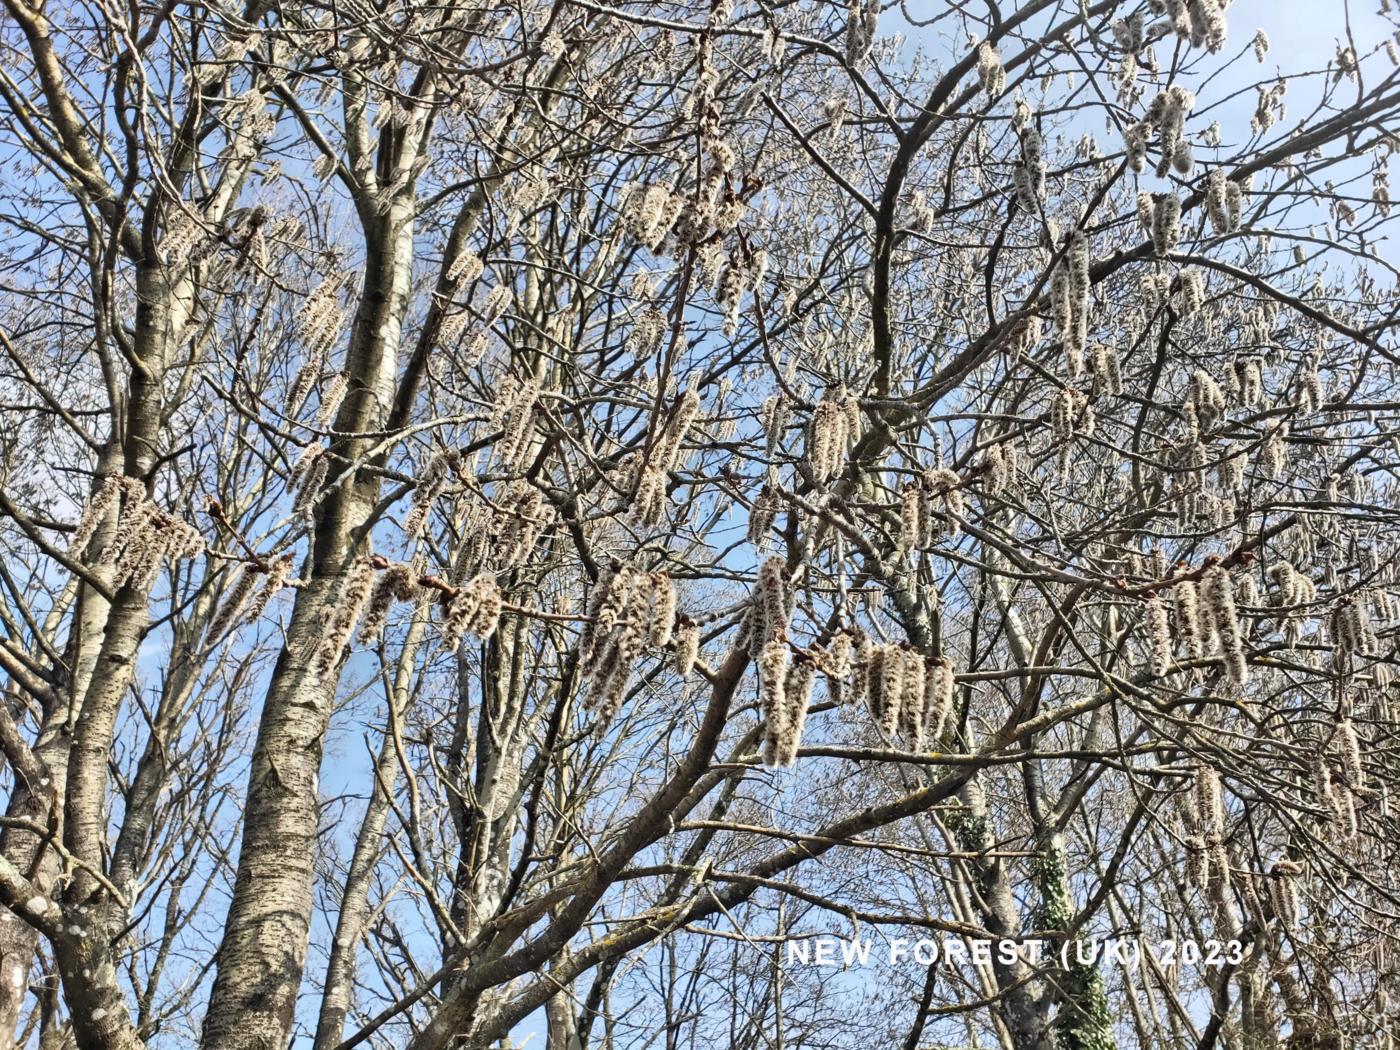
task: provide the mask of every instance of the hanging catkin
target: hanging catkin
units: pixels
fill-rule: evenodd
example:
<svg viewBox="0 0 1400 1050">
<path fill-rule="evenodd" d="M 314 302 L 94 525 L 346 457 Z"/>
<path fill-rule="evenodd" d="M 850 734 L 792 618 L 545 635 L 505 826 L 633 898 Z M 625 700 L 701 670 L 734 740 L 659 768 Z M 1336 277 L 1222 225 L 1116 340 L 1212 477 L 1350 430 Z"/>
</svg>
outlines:
<svg viewBox="0 0 1400 1050">
<path fill-rule="evenodd" d="M 131 480 L 119 475 L 108 475 L 85 506 L 68 544 L 67 554 L 75 557 L 82 554 L 95 532 L 98 525 L 106 514 L 117 502 L 120 494 Z"/>
<path fill-rule="evenodd" d="M 806 463 L 820 485 L 824 485 L 839 473 L 844 460 L 849 439 L 849 416 L 845 407 L 835 391 L 829 390 L 815 406 L 807 432 Z"/>
<path fill-rule="evenodd" d="M 410 511 L 404 522 L 405 537 L 410 543 L 420 536 L 435 503 L 446 484 L 450 470 L 455 470 L 458 464 L 458 458 L 454 452 L 436 452 L 430 459 L 427 471 L 422 479 L 413 490 Z"/>
<path fill-rule="evenodd" d="M 242 623 L 252 623 L 261 618 L 271 600 L 286 586 L 291 575 L 293 563 L 293 554 L 286 553 L 272 562 L 260 588 L 249 605 L 242 619 Z"/>
<path fill-rule="evenodd" d="M 1145 618 L 1151 655 L 1153 673 L 1159 677 L 1168 674 L 1172 661 L 1172 641 L 1168 621 L 1168 614 L 1164 603 L 1155 593 L 1148 597 L 1145 606 Z"/>
<path fill-rule="evenodd" d="M 374 569 L 368 559 L 362 557 L 357 559 L 345 577 L 339 598 L 330 615 L 326 630 L 317 653 L 316 665 L 319 673 L 325 675 L 336 665 L 349 641 L 374 582 Z"/>
<path fill-rule="evenodd" d="M 697 661 L 700 647 L 700 626 L 683 617 L 675 632 L 674 647 L 674 664 L 677 674 L 683 679 L 689 678 Z"/>
<path fill-rule="evenodd" d="M 1229 573 L 1223 566 L 1216 564 L 1209 569 L 1203 582 L 1203 588 L 1220 642 L 1227 677 L 1232 684 L 1238 687 L 1244 686 L 1248 680 L 1248 667 L 1243 648 L 1243 638 L 1234 599 L 1234 587 Z"/>
<path fill-rule="evenodd" d="M 1344 717 L 1338 722 L 1337 737 L 1343 760 L 1343 768 L 1348 786 L 1354 791 L 1364 791 L 1366 786 L 1360 741 L 1351 717 Z"/>
<path fill-rule="evenodd" d="M 1181 201 L 1174 193 L 1168 192 L 1155 195 L 1153 210 L 1152 239 L 1155 253 L 1161 257 L 1176 252 L 1180 237 Z"/>
<path fill-rule="evenodd" d="M 358 638 L 362 644 L 372 644 L 382 636 L 393 603 L 397 600 L 412 600 L 416 591 L 415 574 L 409 564 L 395 563 L 379 575 L 371 592 L 360 627 Z"/>
<path fill-rule="evenodd" d="M 324 430 L 329 428 L 348 389 L 349 381 L 349 373 L 343 370 L 335 373 L 323 391 L 314 424 L 317 429 Z"/>
<path fill-rule="evenodd" d="M 1200 659 L 1204 654 L 1204 633 L 1201 621 L 1196 587 L 1190 580 L 1183 580 L 1176 584 L 1173 591 L 1178 635 L 1187 653 L 1194 659 Z"/>
<path fill-rule="evenodd" d="M 923 739 L 936 745 L 940 740 L 951 712 L 955 693 L 955 677 L 951 663 L 945 657 L 932 661 L 925 677 L 925 694 L 923 702 Z"/>
<path fill-rule="evenodd" d="M 783 639 L 773 639 L 762 646 L 758 661 L 759 690 L 764 722 L 764 762 L 768 765 L 777 765 L 787 738 L 789 709 L 787 704 L 786 691 L 789 657 L 789 647 Z"/>
<path fill-rule="evenodd" d="M 253 564 L 249 564 L 243 568 L 235 584 L 229 591 L 222 605 L 210 625 L 208 638 L 212 641 L 219 639 L 234 624 L 262 575 Z"/>
<path fill-rule="evenodd" d="M 448 652 L 455 652 L 464 635 L 469 633 L 484 641 L 496 630 L 502 610 L 502 595 L 493 574 L 482 573 L 460 588 L 448 603 L 441 628 L 444 647 Z"/>
<path fill-rule="evenodd" d="M 772 764 L 789 768 L 795 763 L 812 694 L 817 669 L 813 661 L 799 655 L 787 672 L 783 693 L 784 713 L 781 726 L 781 736 L 774 753 Z"/>
</svg>

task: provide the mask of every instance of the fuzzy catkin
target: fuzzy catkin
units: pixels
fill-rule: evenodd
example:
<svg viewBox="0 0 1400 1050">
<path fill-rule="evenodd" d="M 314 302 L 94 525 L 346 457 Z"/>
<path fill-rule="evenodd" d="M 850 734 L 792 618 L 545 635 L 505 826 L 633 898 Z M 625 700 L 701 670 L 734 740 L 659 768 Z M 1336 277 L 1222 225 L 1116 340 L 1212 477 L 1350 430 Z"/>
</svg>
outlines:
<svg viewBox="0 0 1400 1050">
<path fill-rule="evenodd" d="M 1172 642 L 1166 606 L 1158 596 L 1154 594 L 1147 599 L 1145 607 L 1145 615 L 1153 673 L 1160 677 L 1168 674 L 1172 661 Z"/>
<path fill-rule="evenodd" d="M 67 553 L 75 557 L 81 554 L 89 543 L 99 524 L 108 511 L 117 501 L 120 494 L 125 488 L 124 483 L 129 480 L 119 475 L 108 475 L 85 506 L 68 544 Z"/>
<path fill-rule="evenodd" d="M 777 512 L 781 505 L 781 499 L 777 492 L 765 485 L 755 499 L 748 518 L 746 536 L 748 542 L 761 549 L 767 545 L 770 533 L 775 523 Z"/>
<path fill-rule="evenodd" d="M 1351 717 L 1344 717 L 1338 722 L 1337 735 L 1343 760 L 1343 767 L 1349 787 L 1356 791 L 1365 790 L 1365 778 L 1360 741 Z"/>
<path fill-rule="evenodd" d="M 793 663 L 787 672 L 783 690 L 783 701 L 785 710 L 782 720 L 782 735 L 776 747 L 772 764 L 782 767 L 790 767 L 795 764 L 815 681 L 816 665 L 809 659 L 799 659 Z"/>
<path fill-rule="evenodd" d="M 900 735 L 911 749 L 919 750 L 923 747 L 925 730 L 924 703 L 927 692 L 927 666 L 923 654 L 915 650 L 905 650 L 903 654 L 904 666 L 900 706 Z"/>
<path fill-rule="evenodd" d="M 663 648 L 670 644 L 674 628 L 677 605 L 677 595 L 674 583 L 669 575 L 662 571 L 649 573 L 650 595 L 648 633 L 648 643 L 655 647 Z"/>
<path fill-rule="evenodd" d="M 1243 638 L 1234 599 L 1234 588 L 1229 572 L 1217 563 L 1209 569 L 1203 582 L 1203 593 L 1206 597 L 1220 642 L 1227 677 L 1234 686 L 1243 687 L 1248 682 L 1248 666 L 1243 648 Z"/>
<path fill-rule="evenodd" d="M 788 708 L 786 694 L 789 652 L 786 642 L 780 639 L 774 639 L 763 646 L 757 661 L 760 697 L 764 720 L 764 762 L 768 765 L 777 765 L 788 737 Z"/>
<path fill-rule="evenodd" d="M 287 585 L 291 575 L 293 563 L 293 554 L 287 553 L 272 562 L 266 574 L 262 585 L 254 597 L 242 619 L 242 623 L 252 623 L 261 618 L 271 600 Z"/>
<path fill-rule="evenodd" d="M 952 666 L 945 658 L 934 661 L 925 678 L 925 694 L 923 704 L 923 740 L 937 744 L 941 737 L 952 709 L 955 693 L 955 678 Z"/>
<path fill-rule="evenodd" d="M 1173 593 L 1178 634 L 1188 654 L 1194 659 L 1200 659 L 1204 654 L 1204 632 L 1201 620 L 1196 587 L 1190 580 L 1183 580 L 1175 585 Z"/>
<path fill-rule="evenodd" d="M 332 609 L 321 644 L 317 653 L 316 664 L 318 672 L 323 675 L 329 673 L 339 660 L 359 619 L 361 610 L 368 599 L 374 582 L 374 569 L 367 558 L 358 558 L 345 577 L 338 602 Z"/>
<path fill-rule="evenodd" d="M 456 454 L 438 452 L 432 456 L 424 476 L 413 491 L 410 511 L 404 522 L 404 536 L 410 543 L 420 536 L 435 503 L 446 484 L 450 468 L 455 468 L 457 460 Z"/>
<path fill-rule="evenodd" d="M 683 679 L 689 678 L 697 662 L 700 645 L 700 629 L 699 625 L 687 619 L 682 621 L 675 633 L 674 642 L 674 664 L 677 674 Z"/>
<path fill-rule="evenodd" d="M 1161 257 L 1175 252 L 1179 246 L 1180 231 L 1181 201 L 1173 192 L 1156 194 L 1153 209 L 1152 238 L 1155 253 Z"/>
<path fill-rule="evenodd" d="M 332 423 L 348 389 L 349 383 L 349 372 L 339 371 L 334 374 L 322 393 L 314 423 L 315 428 L 322 430 L 328 429 Z"/>
<path fill-rule="evenodd" d="M 261 575 L 254 565 L 249 564 L 244 566 L 236 582 L 230 590 L 209 627 L 209 639 L 214 640 L 220 639 L 239 617 Z"/>
<path fill-rule="evenodd" d="M 484 641 L 496 630 L 502 610 L 502 595 L 493 574 L 486 572 L 475 577 L 452 597 L 447 606 L 441 629 L 444 648 L 451 652 L 455 652 L 464 635 L 469 633 Z"/>
<path fill-rule="evenodd" d="M 379 575 L 371 592 L 360 627 L 358 638 L 361 643 L 372 644 L 382 636 L 393 601 L 411 599 L 417 586 L 412 569 L 408 564 L 395 563 Z"/>
</svg>

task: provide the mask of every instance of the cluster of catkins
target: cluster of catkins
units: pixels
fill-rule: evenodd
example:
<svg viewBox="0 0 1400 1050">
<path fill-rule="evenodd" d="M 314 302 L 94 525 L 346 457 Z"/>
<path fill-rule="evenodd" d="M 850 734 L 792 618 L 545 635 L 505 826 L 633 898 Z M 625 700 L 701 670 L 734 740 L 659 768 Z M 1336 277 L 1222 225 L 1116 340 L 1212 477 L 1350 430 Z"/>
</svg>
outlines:
<svg viewBox="0 0 1400 1050">
<path fill-rule="evenodd" d="M 321 372 L 325 359 L 339 338 L 345 322 L 344 312 L 339 304 L 338 295 L 345 282 L 344 275 L 325 278 L 305 300 L 296 318 L 297 339 L 302 348 L 304 362 L 287 391 L 284 408 L 287 415 L 292 416 L 300 410 Z"/>
<path fill-rule="evenodd" d="M 495 445 L 495 457 L 502 469 L 508 472 L 519 470 L 530 449 L 530 443 L 535 407 L 540 395 L 539 381 L 532 376 L 520 382 L 503 385 L 494 403 L 489 425 L 492 430 L 499 430 L 501 434 Z"/>
<path fill-rule="evenodd" d="M 756 290 L 761 283 L 767 268 L 767 255 L 765 250 L 760 248 L 746 256 L 738 250 L 730 254 L 719 274 L 716 298 L 724 310 L 722 330 L 726 338 L 733 338 L 737 331 L 741 303 L 744 294 Z"/>
<path fill-rule="evenodd" d="M 1022 451 L 1014 440 L 1005 440 L 988 446 L 979 459 L 982 492 L 989 496 L 994 496 L 1012 489 L 1026 470 Z"/>
<path fill-rule="evenodd" d="M 488 568 L 496 572 L 505 572 L 525 563 L 543 531 L 553 524 L 556 518 L 555 507 L 545 501 L 539 489 L 524 479 L 517 479 L 502 489 L 491 502 L 470 507 L 462 530 L 463 540 L 452 570 L 454 583 Z"/>
<path fill-rule="evenodd" d="M 288 488 L 295 493 L 292 508 L 292 517 L 299 518 L 309 514 L 313 503 L 324 486 L 329 474 L 331 455 L 323 444 L 316 442 L 307 445 L 292 466 L 288 481 Z"/>
<path fill-rule="evenodd" d="M 760 422 L 765 438 L 765 455 L 770 459 L 781 446 L 783 437 L 791 415 L 791 404 L 780 394 L 773 394 L 766 399 L 760 411 Z"/>
<path fill-rule="evenodd" d="M 976 71 L 979 85 L 989 97 L 995 99 L 1006 91 L 1006 75 L 1000 54 L 990 42 L 984 41 L 978 45 L 976 53 Z"/>
<path fill-rule="evenodd" d="M 1182 414 L 1186 417 L 1190 440 L 1198 440 L 1202 430 L 1209 432 L 1223 419 L 1228 407 L 1228 402 L 1218 382 L 1205 370 L 1197 369 L 1192 374 L 1188 383 Z"/>
<path fill-rule="evenodd" d="M 827 389 L 814 409 L 806 432 L 805 460 L 818 484 L 824 485 L 840 473 L 850 444 L 860 434 L 861 414 L 858 400 L 845 386 Z M 772 413 L 765 413 L 765 428 L 770 434 L 780 426 L 776 418 L 783 402 L 778 398 Z M 770 437 L 770 445 L 776 442 Z"/>
<path fill-rule="evenodd" d="M 1088 436 L 1093 434 L 1096 424 L 1094 412 L 1084 392 L 1072 386 L 1064 386 L 1056 394 L 1051 403 L 1051 427 L 1053 440 L 1059 443 L 1067 443 L 1077 434 Z"/>
<path fill-rule="evenodd" d="M 678 188 L 667 182 L 630 184 L 622 190 L 619 220 L 626 235 L 655 254 L 675 253 L 710 239 L 714 233 L 728 234 L 740 223 L 746 207 L 741 198 L 726 188 L 726 176 L 737 163 L 734 148 L 720 136 L 713 107 L 707 104 L 696 107 L 701 125 L 701 140 L 710 162 L 696 186 L 689 188 Z M 704 65 L 712 45 L 708 38 L 702 38 L 700 60 Z M 708 93 L 708 78 L 701 77 L 706 83 L 696 85 L 701 95 Z"/>
<path fill-rule="evenodd" d="M 350 570 L 339 580 L 340 590 L 328 608 L 316 651 L 315 666 L 319 674 L 324 675 L 330 672 L 341 658 L 373 588 L 375 577 L 374 565 L 367 556 L 356 559 Z"/>
<path fill-rule="evenodd" d="M 891 739 L 897 735 L 913 750 L 920 750 L 940 737 L 952 708 L 955 680 L 951 665 L 944 659 L 929 659 L 916 649 L 900 644 L 871 645 L 866 637 L 860 636 L 852 669 L 854 701 L 865 703 L 882 732 Z"/>
<path fill-rule="evenodd" d="M 1229 377 L 1232 398 L 1243 407 L 1255 407 L 1261 404 L 1263 399 L 1263 361 L 1258 355 L 1245 355 L 1234 358 Z"/>
<path fill-rule="evenodd" d="M 626 234 L 630 239 L 654 252 L 658 250 L 676 222 L 684 203 L 684 197 L 666 183 L 634 183 L 625 188 L 621 197 L 620 220 Z"/>
<path fill-rule="evenodd" d="M 961 487 L 962 481 L 955 471 L 947 468 L 934 468 L 923 471 L 916 480 L 905 486 L 901 493 L 900 504 L 901 545 L 905 551 L 928 550 L 944 536 L 956 538 L 961 532 L 960 518 L 965 514 L 966 506 Z"/>
<path fill-rule="evenodd" d="M 1243 189 L 1240 183 L 1227 179 L 1223 169 L 1217 167 L 1210 172 L 1207 178 L 1205 204 L 1207 215 L 1213 230 L 1218 234 L 1227 234 L 1237 231 L 1242 224 L 1243 201 Z"/>
<path fill-rule="evenodd" d="M 272 598 L 291 582 L 293 554 L 287 553 L 270 562 L 252 562 L 246 565 L 210 625 L 209 636 L 211 641 L 219 639 L 228 629 L 236 624 L 252 623 L 260 619 Z"/>
<path fill-rule="evenodd" d="M 1351 597 L 1337 603 L 1332 610 L 1329 620 L 1329 631 L 1334 647 L 1334 658 L 1340 661 L 1353 655 L 1373 655 L 1379 651 L 1380 644 L 1371 619 L 1366 599 Z"/>
<path fill-rule="evenodd" d="M 1358 831 L 1357 795 L 1366 793 L 1365 773 L 1360 739 L 1351 716 L 1343 713 L 1328 746 L 1318 748 L 1311 762 L 1312 786 L 1318 803 L 1324 812 L 1323 819 L 1345 838 L 1353 838 Z"/>
<path fill-rule="evenodd" d="M 1236 687 L 1247 685 L 1249 672 L 1244 650 L 1244 632 L 1237 607 L 1233 577 L 1223 565 L 1214 562 L 1199 583 L 1183 578 L 1171 586 L 1177 638 L 1189 658 L 1200 660 L 1218 651 L 1228 679 Z M 1153 673 L 1160 676 L 1168 673 L 1172 664 L 1174 646 L 1165 604 L 1157 594 L 1151 594 L 1145 603 L 1145 620 Z"/>
<path fill-rule="evenodd" d="M 1052 274 L 1051 287 L 1051 312 L 1062 341 L 1065 356 L 1067 379 L 1073 383 L 1081 373 L 1087 343 L 1090 281 L 1090 256 L 1087 238 L 1082 231 L 1076 231 L 1070 238 L 1064 257 Z"/>
<path fill-rule="evenodd" d="M 1206 47 L 1214 54 L 1223 48 L 1227 33 L 1225 9 L 1229 0 L 1161 0 L 1160 8 L 1164 10 L 1173 30 L 1184 40 L 1189 40 L 1193 47 Z"/>
<path fill-rule="evenodd" d="M 790 767 L 795 763 L 818 668 L 813 658 L 798 651 L 796 660 L 790 660 L 790 648 L 786 640 L 780 637 L 766 643 L 758 658 L 758 673 L 764 724 L 764 763 L 771 766 Z"/>
<path fill-rule="evenodd" d="M 151 586 L 166 561 L 196 557 L 205 550 L 204 540 L 196 528 L 181 519 L 163 511 L 147 497 L 145 484 L 138 479 L 116 474 L 106 476 L 84 509 L 70 539 L 69 554 L 81 556 L 104 518 L 117 507 L 116 526 L 111 540 L 102 551 L 99 564 L 113 566 L 112 582 L 116 586 L 128 585 L 143 590 Z"/>
<path fill-rule="evenodd" d="M 1149 107 L 1146 119 L 1149 124 L 1158 128 L 1161 155 L 1156 171 L 1157 177 L 1166 177 L 1170 170 L 1182 176 L 1189 176 L 1194 168 L 1194 157 L 1190 141 L 1185 136 L 1185 121 L 1195 103 L 1195 95 L 1181 84 L 1174 84 L 1155 97 Z"/>
<path fill-rule="evenodd" d="M 1159 256 L 1168 255 L 1176 251 L 1179 245 L 1181 230 L 1181 201 L 1172 191 L 1150 195 L 1144 194 L 1139 195 L 1139 217 L 1148 223 L 1154 251 Z"/>
<path fill-rule="evenodd" d="M 666 494 L 666 481 L 668 474 L 679 466 L 683 443 L 700 410 L 700 397 L 694 389 L 687 389 L 680 397 L 655 446 L 648 455 L 637 461 L 633 503 L 631 514 L 634 521 L 649 528 L 659 525 L 665 518 Z"/>
<path fill-rule="evenodd" d="M 489 638 L 498 627 L 503 605 L 502 594 L 493 572 L 481 572 L 455 591 L 447 601 L 441 624 L 442 639 L 445 648 L 451 652 L 455 651 L 466 633 L 483 640 Z"/>
<path fill-rule="evenodd" d="M 850 0 L 846 29 L 846 55 L 848 63 L 853 66 L 860 66 L 870 53 L 878 26 L 879 0 Z"/>
<path fill-rule="evenodd" d="M 589 707 L 598 709 L 601 725 L 607 725 L 619 710 L 638 660 L 647 645 L 661 649 L 671 644 L 676 627 L 677 598 L 673 580 L 663 571 L 648 571 L 630 562 L 612 561 L 603 569 L 594 587 L 579 648 L 579 664 L 587 678 Z M 687 635 L 687 646 L 698 645 L 698 635 Z M 693 666 L 694 654 L 687 659 Z"/>
<path fill-rule="evenodd" d="M 782 506 L 782 496 L 778 487 L 771 482 L 763 486 L 754 500 L 749 513 L 746 536 L 748 541 L 760 549 L 766 547 L 779 510 Z"/>
<path fill-rule="evenodd" d="M 1204 280 L 1198 271 L 1191 269 L 1181 270 L 1178 279 L 1178 311 L 1183 318 L 1188 318 L 1195 314 L 1204 304 L 1205 292 Z"/>
<path fill-rule="evenodd" d="M 1325 401 L 1325 397 L 1319 371 L 1319 354 L 1309 353 L 1304 355 L 1297 378 L 1297 391 L 1294 402 L 1300 415 L 1311 415 L 1318 411 Z"/>
<path fill-rule="evenodd" d="M 410 544 L 420 536 L 436 501 L 445 487 L 451 475 L 460 469 L 460 457 L 454 449 L 434 452 L 422 478 L 412 492 L 410 511 L 405 520 L 403 529 L 406 541 Z"/>
<path fill-rule="evenodd" d="M 1043 153 L 1043 140 L 1038 130 L 1030 125 L 1021 130 L 1020 140 L 1021 156 L 1013 171 L 1013 186 L 1020 209 L 1033 214 L 1038 212 L 1045 199 L 1047 168 Z"/>
<path fill-rule="evenodd" d="M 1204 766 L 1193 769 L 1190 797 L 1186 810 L 1187 877 L 1192 884 L 1206 891 L 1212 898 L 1223 897 L 1230 884 L 1231 870 L 1226 843 L 1228 836 L 1223 797 L 1223 784 L 1219 773 L 1212 767 Z"/>
<path fill-rule="evenodd" d="M 427 596 L 428 590 L 419 584 L 419 572 L 415 566 L 405 563 L 392 563 L 378 575 L 367 602 L 358 635 L 359 642 L 370 645 L 380 638 L 388 622 L 389 614 L 395 601 L 418 601 Z"/>
</svg>

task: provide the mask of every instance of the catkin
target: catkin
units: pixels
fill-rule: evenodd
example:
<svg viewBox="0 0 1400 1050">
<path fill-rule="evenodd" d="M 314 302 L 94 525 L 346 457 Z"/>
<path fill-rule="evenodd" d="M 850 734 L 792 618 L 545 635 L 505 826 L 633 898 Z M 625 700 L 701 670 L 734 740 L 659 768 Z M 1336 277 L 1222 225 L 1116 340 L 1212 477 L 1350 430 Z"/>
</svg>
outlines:
<svg viewBox="0 0 1400 1050">
<path fill-rule="evenodd" d="M 1146 600 L 1145 615 L 1153 673 L 1160 677 L 1167 674 L 1172 663 L 1172 640 L 1168 622 L 1168 613 L 1165 605 L 1157 595 L 1153 594 Z"/>
<path fill-rule="evenodd" d="M 323 391 L 314 424 L 317 429 L 325 430 L 329 428 L 348 389 L 349 373 L 344 370 L 334 373 L 329 383 Z"/>
<path fill-rule="evenodd" d="M 254 597 L 242 619 L 242 623 L 252 623 L 261 618 L 271 600 L 287 585 L 291 575 L 293 563 L 293 554 L 287 553 L 272 562 L 265 576 L 262 586 Z"/>
<path fill-rule="evenodd" d="M 1343 758 L 1343 769 L 1349 787 L 1354 791 L 1361 791 L 1365 789 L 1365 778 L 1360 741 L 1351 717 L 1344 717 L 1338 722 L 1337 735 Z"/>
<path fill-rule="evenodd" d="M 675 633 L 674 644 L 674 664 L 677 674 L 683 679 L 689 678 L 698 658 L 700 643 L 700 628 L 698 624 L 683 618 Z"/>
<path fill-rule="evenodd" d="M 677 595 L 674 583 L 669 575 L 663 571 L 656 571 L 649 574 L 648 642 L 654 647 L 663 648 L 670 644 L 674 630 L 677 605 Z"/>
<path fill-rule="evenodd" d="M 98 525 L 108 511 L 116 502 L 121 492 L 127 487 L 125 483 L 131 480 L 119 475 L 108 475 L 85 506 L 68 544 L 67 554 L 75 557 L 81 555 L 93 536 Z"/>
<path fill-rule="evenodd" d="M 218 640 L 232 626 L 250 597 L 261 574 L 254 565 L 249 564 L 244 566 L 236 582 L 229 592 L 209 627 L 209 640 Z"/>
<path fill-rule="evenodd" d="M 1152 240 L 1155 253 L 1161 257 L 1175 252 L 1179 246 L 1180 231 L 1181 201 L 1175 194 L 1170 192 L 1157 194 L 1154 200 L 1153 211 Z"/>
<path fill-rule="evenodd" d="M 481 573 L 456 592 L 448 603 L 441 630 L 444 647 L 450 652 L 455 652 L 464 635 L 469 633 L 484 641 L 492 635 L 497 628 L 502 610 L 502 595 L 493 573 Z"/>
<path fill-rule="evenodd" d="M 1248 666 L 1243 648 L 1243 636 L 1235 604 L 1233 583 L 1229 573 L 1224 567 L 1217 564 L 1209 569 L 1203 582 L 1203 592 L 1206 596 L 1220 642 L 1227 677 L 1234 686 L 1243 687 L 1248 682 Z"/>
<path fill-rule="evenodd" d="M 945 658 L 935 661 L 926 676 L 926 689 L 923 707 L 924 725 L 923 740 L 937 744 L 942 735 L 951 712 L 955 693 L 955 678 L 952 666 Z"/>
<path fill-rule="evenodd" d="M 1176 584 L 1173 591 L 1178 634 L 1188 654 L 1195 659 L 1200 659 L 1204 654 L 1204 635 L 1198 603 L 1197 590 L 1191 581 L 1185 580 Z"/>
<path fill-rule="evenodd" d="M 369 597 L 374 581 L 374 569 L 367 558 L 359 558 L 345 577 L 339 600 L 332 610 L 316 658 L 317 670 L 323 675 L 329 673 L 339 660 L 359 619 L 361 610 Z"/>
<path fill-rule="evenodd" d="M 360 627 L 358 638 L 361 643 L 372 644 L 381 637 L 394 600 L 411 600 L 416 590 L 415 575 L 409 565 L 396 563 L 380 574 L 371 592 Z"/>
<path fill-rule="evenodd" d="M 789 651 L 786 641 L 775 639 L 764 645 L 757 660 L 760 696 L 764 722 L 764 762 L 768 765 L 777 765 L 787 739 L 789 710 L 786 697 Z"/>
<path fill-rule="evenodd" d="M 927 692 L 927 667 L 923 654 L 914 650 L 904 650 L 902 654 L 904 663 L 901 700 L 899 705 L 900 721 L 899 731 L 902 738 L 912 750 L 921 750 L 924 745 L 925 724 L 924 705 Z"/>
<path fill-rule="evenodd" d="M 774 752 L 772 764 L 783 767 L 790 767 L 795 764 L 815 681 L 816 666 L 810 659 L 798 658 L 788 670 L 783 690 L 783 702 L 785 709 L 781 722 L 782 734 Z"/>
</svg>

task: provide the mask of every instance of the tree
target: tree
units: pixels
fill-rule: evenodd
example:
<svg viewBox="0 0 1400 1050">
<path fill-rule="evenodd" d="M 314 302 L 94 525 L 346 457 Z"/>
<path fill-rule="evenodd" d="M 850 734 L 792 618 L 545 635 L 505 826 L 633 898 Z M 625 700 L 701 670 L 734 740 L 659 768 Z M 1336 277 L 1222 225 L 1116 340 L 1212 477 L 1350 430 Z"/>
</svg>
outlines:
<svg viewBox="0 0 1400 1050">
<path fill-rule="evenodd" d="M 973 3 L 593 3 L 131 5 L 4 0 L 5 255 L 0 355 L 0 745 L 8 794 L 0 853 L 0 1029 L 38 1047 L 488 1047 L 540 1026 L 552 1050 L 605 1046 L 1384 1047 L 1396 1039 L 1396 596 L 1396 301 L 1386 172 L 1400 113 L 1394 43 L 1352 26 L 1326 69 L 1298 69 L 1227 21 L 1226 0 Z M 875 940 L 1016 941 L 1019 950 L 927 969 L 879 950 L 847 973 L 799 964 L 787 945 L 850 933 Z M 1110 933 L 1156 946 L 1137 967 L 1101 965 L 1061 950 Z"/>
</svg>

